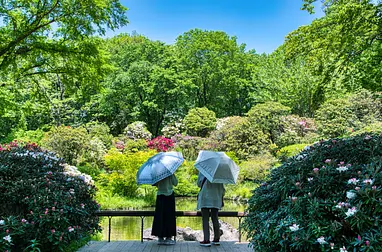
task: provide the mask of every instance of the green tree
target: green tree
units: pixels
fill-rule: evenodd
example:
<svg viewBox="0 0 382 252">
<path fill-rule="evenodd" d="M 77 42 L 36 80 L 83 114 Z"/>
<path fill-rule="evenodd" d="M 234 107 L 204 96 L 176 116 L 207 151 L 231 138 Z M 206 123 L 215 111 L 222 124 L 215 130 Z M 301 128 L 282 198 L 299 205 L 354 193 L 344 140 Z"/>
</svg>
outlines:
<svg viewBox="0 0 382 252">
<path fill-rule="evenodd" d="M 83 60 L 97 54 L 97 47 L 95 43 L 89 39 L 92 35 L 97 34 L 105 35 L 106 29 L 115 29 L 128 23 L 125 14 L 126 8 L 122 6 L 118 0 L 107 0 L 103 1 L 91 0 L 82 1 L 76 0 L 72 1 L 54 0 L 38 0 L 24 1 L 8 0 L 0 2 L 0 15 L 2 22 L 0 29 L 0 71 L 4 73 L 5 71 L 17 73 L 20 76 L 40 74 L 70 72 L 70 69 L 60 67 L 67 64 L 66 60 L 72 60 L 76 58 Z"/>
<path fill-rule="evenodd" d="M 288 35 L 285 42 L 287 57 L 292 59 L 298 56 L 303 56 L 314 73 L 322 76 L 322 83 L 327 94 L 331 94 L 339 92 L 354 91 L 360 88 L 364 88 L 370 90 L 381 90 L 382 71 L 380 65 L 380 60 L 382 56 L 382 31 L 380 27 L 382 27 L 382 3 L 379 1 L 365 0 L 333 0 L 324 2 L 324 8 L 325 16 L 312 22 L 312 24 L 306 26 L 302 26 Z M 304 8 L 312 12 L 312 0 L 306 0 Z"/>
<path fill-rule="evenodd" d="M 305 60 L 301 57 L 291 61 L 287 61 L 285 54 L 285 47 L 281 46 L 272 53 L 268 55 L 263 54 L 259 56 L 258 62 L 253 70 L 252 76 L 254 83 L 257 88 L 250 92 L 250 96 L 254 104 L 271 100 L 276 101 L 291 108 L 292 112 L 299 115 L 311 117 L 324 99 L 320 76 L 315 76 L 306 64 Z"/>
<path fill-rule="evenodd" d="M 179 77 L 179 71 L 173 48 L 158 41 L 152 41 L 142 36 L 135 34 L 131 35 L 124 34 L 114 38 L 109 41 L 109 49 L 114 55 L 112 59 L 117 69 L 115 72 L 108 77 L 107 86 L 100 103 L 103 119 L 109 123 L 114 133 L 120 133 L 127 124 L 137 120 L 146 122 L 148 128 L 154 135 L 158 135 L 167 117 L 176 114 L 184 115 L 187 111 L 188 106 L 187 99 L 189 91 L 188 84 Z"/>
<path fill-rule="evenodd" d="M 224 32 L 216 31 L 204 31 L 197 29 L 186 32 L 178 37 L 175 45 L 177 53 L 182 70 L 187 73 L 186 77 L 192 84 L 192 96 L 194 107 L 206 107 L 215 111 L 218 117 L 223 117 L 229 115 L 241 115 L 248 111 L 248 92 L 252 89 L 251 80 L 251 63 L 250 58 L 254 55 L 254 51 L 245 52 L 245 44 L 238 45 L 236 41 L 236 37 L 231 37 Z"/>
</svg>

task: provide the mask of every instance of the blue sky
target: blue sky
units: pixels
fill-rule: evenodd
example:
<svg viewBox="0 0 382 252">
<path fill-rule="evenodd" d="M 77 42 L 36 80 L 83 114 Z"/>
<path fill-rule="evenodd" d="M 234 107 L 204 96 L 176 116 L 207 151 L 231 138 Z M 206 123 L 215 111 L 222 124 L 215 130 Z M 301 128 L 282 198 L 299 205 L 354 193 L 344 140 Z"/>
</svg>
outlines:
<svg viewBox="0 0 382 252">
<path fill-rule="evenodd" d="M 133 30 L 140 34 L 144 35 L 153 40 L 159 40 L 169 44 L 173 44 L 178 36 L 191 29 L 198 28 L 204 30 L 217 30 L 224 31 L 231 36 L 236 36 L 238 43 L 245 43 L 248 49 L 254 49 L 259 53 L 270 53 L 282 44 L 286 35 L 300 26 L 309 24 L 316 18 L 323 16 L 321 9 L 316 7 L 316 14 L 311 15 L 305 11 L 300 10 L 302 4 L 302 0 L 253 0 L 249 1 L 245 0 L 181 0 L 121 0 L 122 4 L 130 9 L 127 13 L 130 24 L 120 29 L 113 32 L 109 31 L 106 36 L 112 36 L 122 32 L 131 33 Z"/>
</svg>

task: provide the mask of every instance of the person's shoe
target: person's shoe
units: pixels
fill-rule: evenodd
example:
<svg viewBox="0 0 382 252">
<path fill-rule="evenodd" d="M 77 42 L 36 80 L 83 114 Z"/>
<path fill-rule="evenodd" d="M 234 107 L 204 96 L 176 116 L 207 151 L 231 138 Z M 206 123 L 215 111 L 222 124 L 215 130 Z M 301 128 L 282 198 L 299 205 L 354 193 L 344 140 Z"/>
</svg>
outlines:
<svg viewBox="0 0 382 252">
<path fill-rule="evenodd" d="M 165 245 L 175 245 L 176 243 L 174 239 L 173 241 L 170 237 L 168 240 L 167 238 L 164 242 Z"/>
<path fill-rule="evenodd" d="M 220 241 L 218 240 L 213 240 L 211 243 L 214 245 L 219 246 L 220 245 Z"/>
<path fill-rule="evenodd" d="M 158 239 L 158 245 L 162 245 L 166 244 L 164 239 L 160 237 Z"/>
<path fill-rule="evenodd" d="M 201 241 L 200 244 L 200 246 L 208 247 L 212 246 L 211 245 L 210 241 Z"/>
</svg>

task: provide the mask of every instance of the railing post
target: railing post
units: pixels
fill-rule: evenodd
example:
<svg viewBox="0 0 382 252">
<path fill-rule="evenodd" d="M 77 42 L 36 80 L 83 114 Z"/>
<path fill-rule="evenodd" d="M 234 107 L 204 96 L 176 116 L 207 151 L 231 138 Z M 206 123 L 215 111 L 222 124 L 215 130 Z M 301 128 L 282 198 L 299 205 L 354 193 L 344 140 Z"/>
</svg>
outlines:
<svg viewBox="0 0 382 252">
<path fill-rule="evenodd" d="M 239 219 L 239 229 L 238 227 L 239 231 L 239 242 L 241 242 L 241 218 L 243 217 L 238 217 Z"/>
<path fill-rule="evenodd" d="M 113 217 L 109 216 L 108 217 L 109 221 L 108 219 L 109 223 L 108 236 L 108 242 L 110 242 L 111 232 L 111 218 Z"/>
<path fill-rule="evenodd" d="M 144 224 L 144 220 L 145 216 L 140 216 L 141 218 L 141 243 L 143 243 L 143 236 Z"/>
</svg>

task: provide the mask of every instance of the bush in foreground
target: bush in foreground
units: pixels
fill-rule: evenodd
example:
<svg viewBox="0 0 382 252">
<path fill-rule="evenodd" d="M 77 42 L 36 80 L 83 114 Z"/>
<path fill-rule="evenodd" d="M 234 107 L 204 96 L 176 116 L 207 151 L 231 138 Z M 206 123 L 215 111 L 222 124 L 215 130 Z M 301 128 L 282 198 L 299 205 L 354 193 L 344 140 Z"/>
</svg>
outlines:
<svg viewBox="0 0 382 252">
<path fill-rule="evenodd" d="M 43 251 L 67 251 L 70 243 L 86 239 L 91 235 L 100 231 L 99 221 L 95 213 L 99 209 L 99 205 L 93 200 L 95 189 L 89 176 L 82 174 L 74 167 L 64 168 L 62 161 L 53 154 L 42 150 L 34 144 L 20 145 L 13 141 L 10 145 L 0 146 L 0 251 L 29 251 L 33 246 Z"/>
<path fill-rule="evenodd" d="M 382 176 L 381 172 L 382 164 L 382 137 L 378 135 L 361 135 L 353 138 L 343 139 L 335 139 L 314 144 L 297 155 L 289 159 L 278 168 L 272 170 L 271 179 L 255 190 L 253 195 L 249 202 L 249 216 L 244 223 L 244 227 L 247 232 L 255 251 L 332 251 L 382 251 L 382 227 L 381 223 L 382 211 Z"/>
</svg>

